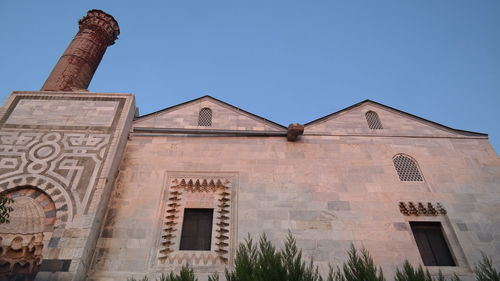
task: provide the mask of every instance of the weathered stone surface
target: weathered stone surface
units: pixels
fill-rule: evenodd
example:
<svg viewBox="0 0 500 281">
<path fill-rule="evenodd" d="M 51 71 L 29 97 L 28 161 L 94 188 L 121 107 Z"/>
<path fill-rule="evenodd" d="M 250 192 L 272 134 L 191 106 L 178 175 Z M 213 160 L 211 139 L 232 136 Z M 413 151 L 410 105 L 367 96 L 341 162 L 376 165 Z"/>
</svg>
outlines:
<svg viewBox="0 0 500 281">
<path fill-rule="evenodd" d="M 9 116 L 5 123 L 11 125 L 29 125 L 34 126 L 38 125 L 55 126 L 111 127 L 119 104 L 119 101 L 95 101 L 90 98 L 87 100 L 67 100 L 61 99 L 56 102 L 53 100 L 43 100 L 23 99 L 22 98 Z"/>
<path fill-rule="evenodd" d="M 500 170 L 500 160 L 484 135 L 451 129 L 369 101 L 302 126 L 295 124 L 287 128 L 207 96 L 139 118 L 134 123 L 135 128 L 150 129 L 146 133 L 130 130 L 135 111 L 133 96 L 124 94 L 100 94 L 75 91 L 86 88 L 107 46 L 117 38 L 119 28 L 113 18 L 103 12 L 93 10 L 80 23 L 82 27 L 43 87 L 44 91 L 64 90 L 68 92 L 14 92 L 0 111 L 0 190 L 30 203 L 27 229 L 36 230 L 23 236 L 36 238 L 36 265 L 41 255 L 46 260 L 36 280 L 124 280 L 130 277 L 157 276 L 162 272 L 179 269 L 182 264 L 190 263 L 203 281 L 211 272 L 221 272 L 232 263 L 238 243 L 250 235 L 256 238 L 263 233 L 277 246 L 281 246 L 290 230 L 306 258 L 312 258 L 325 274 L 329 264 L 338 265 L 346 259 L 345 252 L 352 245 L 366 247 L 390 279 L 395 268 L 407 259 L 413 264 L 422 263 L 410 222 L 439 222 L 457 267 L 427 267 L 434 275 L 441 269 L 446 275 L 459 274 L 466 281 L 472 280 L 472 267 L 481 257 L 481 251 L 492 257 L 495 266 L 500 266 L 500 218 L 498 214 Z M 180 250 L 184 208 L 214 208 L 210 251 Z M 422 181 L 401 181 L 392 158 L 403 153 L 415 161 Z M 2 246 L 18 248 L 16 237 L 6 232 L 0 234 Z M 381 124 L 374 130 L 367 125 L 366 114 L 369 110 L 376 113 Z M 211 110 L 210 122 L 199 122 L 199 112 L 207 107 Z M 25 186 L 34 190 L 27 193 L 19 193 Z"/>
<path fill-rule="evenodd" d="M 382 137 L 367 135 L 353 136 L 347 126 L 359 127 L 366 126 L 363 114 L 351 124 L 345 122 L 346 131 L 325 131 L 318 135 L 306 132 L 296 143 L 288 143 L 285 138 L 255 137 L 195 137 L 131 135 L 128 144 L 115 194 L 109 207 L 109 226 L 101 236 L 98 248 L 103 250 L 94 267 L 92 278 L 96 280 L 119 280 L 121 270 L 116 266 L 122 259 L 119 248 L 142 248 L 140 259 L 152 259 L 147 250 L 158 243 L 159 231 L 147 231 L 133 246 L 129 240 L 117 239 L 110 243 L 107 237 L 129 224 L 155 230 L 160 219 L 158 212 L 163 192 L 169 188 L 163 179 L 172 172 L 183 171 L 194 174 L 236 172 L 239 180 L 235 205 L 238 215 L 236 223 L 236 241 L 242 241 L 249 233 L 255 238 L 263 232 L 277 245 L 281 245 L 289 229 L 295 235 L 306 256 L 311 256 L 324 271 L 329 263 L 338 264 L 345 259 L 345 251 L 352 242 L 359 247 L 364 245 L 389 275 L 406 259 L 415 264 L 422 263 L 409 223 L 413 221 L 436 221 L 441 223 L 458 266 L 444 271 L 461 275 L 464 280 L 472 280 L 471 267 L 477 260 L 475 253 L 483 250 L 494 257 L 500 237 L 484 235 L 493 232 L 500 223 L 494 207 L 500 199 L 495 182 L 500 172 L 500 161 L 485 138 L 460 136 L 433 126 L 387 112 L 381 113 L 381 121 L 392 120 L 376 133 Z M 400 182 L 391 157 L 399 153 L 404 153 L 415 158 L 424 178 L 423 182 Z M 431 202 L 434 207 L 440 202 L 448 213 L 429 216 L 406 216 L 400 212 L 399 202 Z M 170 265 L 161 267 L 146 266 L 143 272 L 135 271 L 136 276 L 147 274 L 153 277 L 156 270 L 178 270 L 179 266 Z M 194 270 L 200 273 L 222 271 L 224 267 L 197 265 Z M 189 122 L 174 123 L 166 117 L 171 113 L 166 113 L 163 123 L 150 123 L 155 126 L 188 126 Z M 145 126 L 154 119 L 150 118 L 145 120 L 137 120 L 137 126 Z M 390 137 L 396 132 L 413 136 L 408 138 Z M 186 114 L 196 116 L 198 110 L 192 106 Z M 225 126 L 224 121 L 213 120 L 213 126 Z M 445 134 L 440 138 L 429 137 L 431 134 Z M 429 268 L 434 275 L 438 272 Z"/>
<path fill-rule="evenodd" d="M 296 141 L 300 135 L 302 135 L 304 132 L 304 126 L 300 124 L 296 123 L 295 123 L 288 125 L 287 136 L 287 140 L 290 141 Z"/>
<path fill-rule="evenodd" d="M 280 125 L 251 114 L 242 111 L 237 108 L 214 99 L 208 96 L 206 96 L 178 106 L 150 114 L 136 121 L 134 126 L 145 128 L 176 128 L 206 130 L 218 129 L 244 131 L 270 131 L 274 132 L 281 131 L 286 133 L 286 128 Z M 212 111 L 212 126 L 198 126 L 199 113 L 201 109 L 209 107 Z M 223 139 L 219 141 L 227 141 Z"/>
<path fill-rule="evenodd" d="M 86 90 L 106 50 L 107 46 L 112 45 L 117 38 L 120 32 L 118 24 L 112 16 L 100 10 L 90 10 L 85 17 L 79 21 L 79 31 L 74 38 L 50 74 L 42 88 L 41 91 L 65 91 Z"/>
<path fill-rule="evenodd" d="M 351 210 L 349 202 L 345 201 L 331 201 L 333 202 L 328 202 L 328 208 L 329 210 L 338 211 L 347 211 Z"/>
</svg>

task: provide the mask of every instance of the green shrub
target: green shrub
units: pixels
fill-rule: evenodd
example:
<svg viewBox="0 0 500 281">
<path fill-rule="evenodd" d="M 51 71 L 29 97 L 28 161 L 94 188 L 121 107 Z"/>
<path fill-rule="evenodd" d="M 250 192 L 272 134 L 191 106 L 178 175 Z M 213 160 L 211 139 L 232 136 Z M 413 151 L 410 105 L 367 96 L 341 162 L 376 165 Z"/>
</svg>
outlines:
<svg viewBox="0 0 500 281">
<path fill-rule="evenodd" d="M 265 281 L 269 280 L 276 281 L 324 281 L 318 271 L 318 267 L 314 265 L 312 260 L 307 264 L 302 258 L 302 252 L 296 247 L 296 241 L 290 232 L 286 239 L 283 249 L 279 251 L 271 244 L 265 235 L 260 236 L 258 245 L 254 244 L 249 236 L 244 243 L 241 243 L 237 251 L 234 269 L 230 271 L 226 269 L 225 274 L 227 281 Z M 385 281 L 382 270 L 377 268 L 367 250 L 363 248 L 359 253 L 352 244 L 348 253 L 349 257 L 347 263 L 343 264 L 342 269 L 337 268 L 336 272 L 331 266 L 326 281 Z"/>
<path fill-rule="evenodd" d="M 197 279 L 194 274 L 193 269 L 188 265 L 183 265 L 179 274 L 175 274 L 171 271 L 169 275 L 166 275 L 162 274 L 159 280 L 160 281 L 197 281 Z"/>
<path fill-rule="evenodd" d="M 406 260 L 403 265 L 402 271 L 401 272 L 399 268 L 396 269 L 395 280 L 396 281 L 433 281 L 431 276 L 428 270 L 424 271 L 421 265 L 416 269 Z"/>
<path fill-rule="evenodd" d="M 260 237 L 258 245 L 254 244 L 252 238 L 248 237 L 245 242 L 240 244 L 236 254 L 235 262 L 235 266 L 233 270 L 226 269 L 225 274 L 227 281 L 264 281 L 268 280 L 277 281 L 323 281 L 318 272 L 318 268 L 313 265 L 312 261 L 308 263 L 302 260 L 302 252 L 296 247 L 296 241 L 289 232 L 282 250 L 277 250 L 267 238 L 265 234 Z"/>
<path fill-rule="evenodd" d="M 327 280 L 340 281 L 385 281 L 381 267 L 378 271 L 368 251 L 364 248 L 362 248 L 360 253 L 351 243 L 351 247 L 348 253 L 348 258 L 347 262 L 343 264 L 341 271 L 338 267 L 338 271 L 336 273 L 331 269 Z"/>
<path fill-rule="evenodd" d="M 214 273 L 214 274 L 208 277 L 208 281 L 219 281 L 219 275 L 216 273 Z"/>
<path fill-rule="evenodd" d="M 281 253 L 286 274 L 286 280 L 295 281 L 311 281 L 322 280 L 318 272 L 318 268 L 314 267 L 312 259 L 307 265 L 302 259 L 302 252 L 297 248 L 295 240 L 290 231 L 285 242 L 284 248 Z"/>
<path fill-rule="evenodd" d="M 234 268 L 230 270 L 225 268 L 225 276 L 227 281 L 324 281 L 318 271 L 318 267 L 313 265 L 313 261 L 305 262 L 302 258 L 302 251 L 297 248 L 296 241 L 290 231 L 284 243 L 284 248 L 278 251 L 267 238 L 265 234 L 261 235 L 257 245 L 249 235 L 242 244 L 240 243 L 236 254 Z M 348 260 L 340 267 L 330 268 L 326 281 L 385 281 L 382 270 L 376 266 L 368 251 L 364 248 L 357 250 L 352 243 L 348 253 Z M 406 260 L 401 270 L 397 267 L 394 281 L 461 281 L 457 274 L 447 280 L 439 270 L 438 276 L 434 277 L 420 265 L 416 269 Z M 487 256 L 483 255 L 483 260 L 475 267 L 476 281 L 500 281 L 500 273 L 492 266 L 492 262 Z M 192 268 L 188 265 L 184 265 L 179 274 L 170 273 L 162 276 L 156 281 L 197 281 Z M 208 281 L 219 281 L 219 274 L 215 273 L 208 277 Z M 149 281 L 146 276 L 141 279 L 129 278 L 128 281 Z"/>
<path fill-rule="evenodd" d="M 9 206 L 13 201 L 11 198 L 0 196 L 0 224 L 7 223 L 9 223 L 9 216 L 13 209 L 11 206 Z"/>
<path fill-rule="evenodd" d="M 398 267 L 396 270 L 395 281 L 448 281 L 443 275 L 441 271 L 438 272 L 438 276 L 434 278 L 431 275 L 428 270 L 424 270 L 420 264 L 416 270 L 406 259 L 403 265 L 402 272 Z M 460 281 L 460 278 L 456 275 L 455 275 L 448 280 L 452 281 Z"/>
<path fill-rule="evenodd" d="M 483 254 L 482 259 L 479 263 L 475 268 L 475 272 L 476 280 L 479 281 L 500 281 L 500 274 L 492 265 L 492 261 L 487 256 Z"/>
</svg>

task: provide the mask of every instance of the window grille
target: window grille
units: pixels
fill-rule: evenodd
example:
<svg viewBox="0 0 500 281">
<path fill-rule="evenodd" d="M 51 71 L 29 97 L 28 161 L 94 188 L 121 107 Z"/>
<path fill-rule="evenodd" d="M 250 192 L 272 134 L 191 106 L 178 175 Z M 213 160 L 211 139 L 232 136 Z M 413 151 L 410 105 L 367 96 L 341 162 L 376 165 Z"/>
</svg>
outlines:
<svg viewBox="0 0 500 281">
<path fill-rule="evenodd" d="M 209 108 L 202 108 L 199 113 L 198 126 L 211 126 L 212 124 L 212 110 Z"/>
<path fill-rule="evenodd" d="M 410 226 L 423 262 L 425 266 L 456 266 L 449 248 L 446 242 L 442 229 L 441 222 L 410 222 Z"/>
<path fill-rule="evenodd" d="M 383 129 L 383 127 L 377 113 L 372 111 L 368 111 L 365 115 L 368 125 L 370 129 Z"/>
<path fill-rule="evenodd" d="M 415 161 L 409 157 L 401 154 L 396 156 L 393 160 L 395 168 L 398 174 L 401 181 L 423 181 L 423 179 Z"/>
</svg>

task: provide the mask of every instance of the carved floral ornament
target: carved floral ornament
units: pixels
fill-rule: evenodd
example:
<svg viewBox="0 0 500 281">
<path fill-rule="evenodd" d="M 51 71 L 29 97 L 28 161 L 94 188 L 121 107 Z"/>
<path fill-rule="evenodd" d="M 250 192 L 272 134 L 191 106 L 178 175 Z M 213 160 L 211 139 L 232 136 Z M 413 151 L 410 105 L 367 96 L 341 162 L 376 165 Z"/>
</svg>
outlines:
<svg viewBox="0 0 500 281">
<path fill-rule="evenodd" d="M 229 260 L 229 251 L 231 242 L 231 226 L 230 224 L 232 215 L 231 206 L 231 199 L 232 187 L 230 179 L 222 177 L 207 177 L 200 178 L 194 177 L 176 177 L 171 180 L 166 203 L 161 230 L 161 238 L 158 259 L 160 264 L 181 264 L 185 262 L 192 264 L 227 264 Z M 211 251 L 179 251 L 182 222 L 182 216 L 188 200 L 193 201 L 199 200 L 214 207 L 214 221 L 212 233 Z"/>
</svg>

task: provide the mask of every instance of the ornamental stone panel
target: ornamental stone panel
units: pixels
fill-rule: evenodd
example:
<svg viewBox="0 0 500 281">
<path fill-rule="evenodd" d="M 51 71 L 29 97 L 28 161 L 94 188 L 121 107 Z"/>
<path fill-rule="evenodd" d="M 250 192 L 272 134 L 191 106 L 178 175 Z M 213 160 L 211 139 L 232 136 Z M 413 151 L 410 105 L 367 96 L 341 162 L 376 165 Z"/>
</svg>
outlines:
<svg viewBox="0 0 500 281">
<path fill-rule="evenodd" d="M 0 254 L 0 266 L 5 274 L 37 274 L 37 280 L 81 280 L 85 279 L 106 205 L 109 197 L 135 109 L 133 96 L 126 94 L 112 94 L 44 92 L 14 92 L 8 99 L 3 109 L 4 116 L 0 116 L 0 192 L 14 198 L 14 208 L 12 224 L 0 226 L 0 248 L 4 249 Z M 29 254 L 22 255 L 10 254 L 18 251 Z M 17 228 L 22 225 L 29 228 L 21 231 Z M 52 205 L 50 210 L 45 209 Z"/>
<path fill-rule="evenodd" d="M 160 219 L 159 248 L 154 265 L 159 266 L 167 264 L 180 264 L 187 263 L 200 266 L 209 264 L 216 265 L 227 265 L 232 258 L 233 253 L 232 249 L 235 224 L 233 217 L 235 210 L 234 206 L 236 203 L 234 199 L 235 175 L 224 175 L 196 173 L 185 175 L 175 175 L 175 173 L 169 173 L 166 197 L 162 202 L 163 206 Z M 188 251 L 179 249 L 184 210 L 187 208 L 208 208 L 214 210 L 214 216 L 211 237 L 211 246 L 209 251 Z"/>
</svg>

